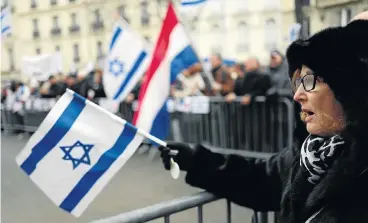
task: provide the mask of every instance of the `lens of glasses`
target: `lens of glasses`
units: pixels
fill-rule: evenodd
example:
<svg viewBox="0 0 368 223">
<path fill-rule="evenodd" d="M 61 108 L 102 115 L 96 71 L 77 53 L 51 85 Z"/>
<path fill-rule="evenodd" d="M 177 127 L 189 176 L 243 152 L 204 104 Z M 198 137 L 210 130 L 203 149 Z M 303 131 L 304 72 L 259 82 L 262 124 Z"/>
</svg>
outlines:
<svg viewBox="0 0 368 223">
<path fill-rule="evenodd" d="M 301 78 L 295 78 L 293 86 L 294 89 L 293 90 L 295 93 L 297 91 L 301 83 Z"/>
<path fill-rule="evenodd" d="M 315 79 L 315 76 L 311 74 L 309 74 L 303 77 L 303 83 L 305 91 L 310 91 L 314 89 L 315 81 L 314 83 Z"/>
</svg>

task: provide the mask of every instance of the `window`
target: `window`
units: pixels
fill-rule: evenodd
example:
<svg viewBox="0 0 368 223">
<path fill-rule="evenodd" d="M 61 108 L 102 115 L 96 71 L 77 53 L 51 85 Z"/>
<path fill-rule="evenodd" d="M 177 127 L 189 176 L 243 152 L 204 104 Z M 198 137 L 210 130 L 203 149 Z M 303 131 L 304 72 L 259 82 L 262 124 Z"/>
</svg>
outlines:
<svg viewBox="0 0 368 223">
<path fill-rule="evenodd" d="M 129 20 L 127 16 L 126 9 L 126 5 L 122 5 L 118 7 L 118 12 L 121 17 L 127 22 L 129 23 Z"/>
<path fill-rule="evenodd" d="M 50 5 L 56 5 L 57 4 L 57 0 L 50 0 Z"/>
<path fill-rule="evenodd" d="M 73 59 L 75 63 L 76 61 L 76 63 L 80 61 L 79 54 L 79 46 L 78 44 L 74 44 L 73 47 L 73 52 L 74 56 Z"/>
<path fill-rule="evenodd" d="M 265 24 L 265 48 L 268 50 L 272 50 L 276 48 L 277 42 L 277 36 L 278 38 L 277 32 L 277 28 L 276 23 L 274 19 L 268 19 Z"/>
<path fill-rule="evenodd" d="M 97 58 L 101 58 L 105 55 L 103 53 L 102 42 L 98 41 L 97 44 Z"/>
<path fill-rule="evenodd" d="M 33 36 L 35 39 L 39 37 L 40 35 L 38 28 L 38 21 L 37 19 L 33 19 L 32 21 L 33 25 Z"/>
<path fill-rule="evenodd" d="M 141 2 L 141 25 L 144 26 L 148 26 L 150 22 L 150 16 L 148 10 L 148 3 L 146 0 Z"/>
<path fill-rule="evenodd" d="M 352 18 L 352 13 L 350 8 L 343 8 L 340 13 L 340 25 L 343 26 L 347 25 Z"/>
<path fill-rule="evenodd" d="M 96 9 L 94 12 L 95 17 L 95 21 L 98 22 L 102 21 L 101 20 L 101 17 L 99 9 Z"/>
<path fill-rule="evenodd" d="M 55 46 L 55 50 L 56 52 L 60 52 L 60 46 Z"/>
<path fill-rule="evenodd" d="M 38 31 L 38 20 L 37 19 L 33 19 L 33 29 L 34 31 Z"/>
<path fill-rule="evenodd" d="M 76 26 L 77 24 L 77 22 L 76 13 L 71 13 L 71 16 L 72 26 Z"/>
<path fill-rule="evenodd" d="M 41 49 L 40 48 L 36 48 L 36 54 L 39 55 L 41 54 Z"/>
<path fill-rule="evenodd" d="M 246 23 L 244 21 L 240 21 L 238 25 L 238 34 L 237 51 L 240 52 L 245 52 L 249 50 L 249 40 L 248 42 L 249 36 L 248 27 Z"/>
<path fill-rule="evenodd" d="M 37 7 L 36 0 L 31 0 L 31 8 L 36 8 Z"/>
<path fill-rule="evenodd" d="M 8 50 L 9 66 L 9 70 L 12 71 L 15 69 L 14 62 L 14 58 L 13 51 L 10 47 Z"/>
<path fill-rule="evenodd" d="M 56 29 L 60 26 L 58 26 L 59 23 L 58 16 L 54 16 L 53 19 L 53 28 Z"/>
<path fill-rule="evenodd" d="M 100 12 L 99 8 L 98 10 L 97 8 L 94 12 L 95 20 L 92 25 L 93 30 L 96 31 L 102 29 L 103 29 L 104 26 L 103 23 Z"/>
</svg>

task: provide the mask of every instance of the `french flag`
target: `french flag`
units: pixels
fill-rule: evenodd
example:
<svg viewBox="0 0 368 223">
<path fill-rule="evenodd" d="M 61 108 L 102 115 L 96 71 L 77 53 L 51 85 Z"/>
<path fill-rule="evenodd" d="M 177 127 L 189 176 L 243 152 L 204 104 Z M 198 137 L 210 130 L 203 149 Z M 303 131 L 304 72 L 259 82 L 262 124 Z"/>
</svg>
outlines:
<svg viewBox="0 0 368 223">
<path fill-rule="evenodd" d="M 137 127 L 163 140 L 169 135 L 169 114 L 167 110 L 166 104 L 170 91 L 171 86 L 181 72 L 186 69 L 199 62 L 199 60 L 190 43 L 190 41 L 184 30 L 184 28 L 179 22 L 172 3 L 170 0 L 168 7 L 167 13 L 163 23 L 161 31 L 157 41 L 152 55 L 150 64 L 146 72 L 140 91 L 138 99 L 138 108 L 135 113 L 133 119 L 133 124 Z"/>
</svg>

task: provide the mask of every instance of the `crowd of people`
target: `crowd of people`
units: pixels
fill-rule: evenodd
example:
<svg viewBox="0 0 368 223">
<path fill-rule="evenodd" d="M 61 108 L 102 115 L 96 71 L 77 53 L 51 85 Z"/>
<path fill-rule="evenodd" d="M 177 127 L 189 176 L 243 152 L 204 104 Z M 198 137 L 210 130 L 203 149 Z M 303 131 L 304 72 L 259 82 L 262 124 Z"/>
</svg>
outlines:
<svg viewBox="0 0 368 223">
<path fill-rule="evenodd" d="M 198 95 L 215 96 L 223 96 L 229 102 L 234 101 L 237 97 L 241 97 L 242 104 L 249 104 L 253 96 L 274 94 L 280 90 L 290 92 L 289 82 L 287 74 L 287 64 L 283 55 L 277 51 L 273 51 L 270 55 L 270 62 L 269 66 L 262 66 L 256 57 L 252 57 L 243 62 L 237 63 L 230 65 L 224 63 L 220 54 L 213 54 L 210 59 L 211 70 L 206 74 L 200 63 L 194 65 L 180 74 L 177 81 L 172 85 L 171 96 L 175 98 Z M 8 84 L 4 85 L 1 92 L 2 98 L 3 103 L 9 94 L 13 93 L 18 101 L 25 102 L 31 96 L 42 98 L 56 98 L 60 96 L 69 88 L 84 97 L 93 100 L 106 97 L 104 89 L 105 87 L 102 80 L 103 76 L 103 70 L 99 69 L 95 69 L 86 75 L 82 75 L 77 72 L 66 75 L 61 73 L 51 75 L 47 81 L 41 82 L 31 80 L 26 83 L 19 81 L 12 81 Z M 126 98 L 125 102 L 129 103 L 138 98 L 140 86 L 145 77 L 143 76 L 140 81 Z"/>
</svg>

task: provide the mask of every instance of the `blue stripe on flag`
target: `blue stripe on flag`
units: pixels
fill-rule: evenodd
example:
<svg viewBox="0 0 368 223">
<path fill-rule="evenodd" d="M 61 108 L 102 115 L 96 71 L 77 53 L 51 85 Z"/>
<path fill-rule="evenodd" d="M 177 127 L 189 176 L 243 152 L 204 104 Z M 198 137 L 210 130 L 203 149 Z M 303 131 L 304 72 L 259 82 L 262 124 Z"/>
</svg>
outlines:
<svg viewBox="0 0 368 223">
<path fill-rule="evenodd" d="M 53 126 L 34 148 L 33 148 L 31 153 L 27 159 L 22 163 L 21 167 L 29 176 L 35 170 L 37 165 L 59 142 L 68 132 L 72 127 L 72 126 L 84 108 L 86 99 L 75 93 L 72 100 Z"/>
<path fill-rule="evenodd" d="M 207 0 L 197 0 L 193 1 L 182 1 L 181 5 L 183 6 L 194 5 L 200 4 L 206 1 Z"/>
<path fill-rule="evenodd" d="M 165 140 L 169 134 L 170 124 L 170 118 L 169 113 L 167 109 L 167 102 L 166 100 L 164 104 L 162 107 L 155 118 L 152 124 L 152 127 L 150 131 L 150 134 L 162 140 Z M 152 141 L 151 142 L 152 144 L 158 146 L 160 146 L 158 144 Z"/>
<path fill-rule="evenodd" d="M 172 84 L 176 79 L 178 74 L 183 71 L 183 70 L 188 68 L 198 62 L 199 62 L 199 60 L 196 54 L 191 46 L 189 45 L 174 58 L 171 63 L 171 70 L 170 83 Z"/>
<path fill-rule="evenodd" d="M 117 27 L 115 31 L 109 47 L 109 51 L 111 51 L 111 50 L 114 46 L 116 41 L 123 30 L 122 31 L 121 27 Z"/>
<path fill-rule="evenodd" d="M 5 26 L 7 27 L 2 28 L 1 33 L 4 33 L 10 29 L 10 26 Z"/>
<path fill-rule="evenodd" d="M 63 201 L 59 207 L 69 212 L 71 212 L 78 204 L 93 186 L 99 179 L 110 167 L 120 156 L 131 142 L 136 134 L 137 130 L 134 126 L 129 123 L 126 123 L 122 132 L 117 140 L 113 146 L 102 155 L 94 166 L 85 174 L 68 195 Z"/>
<path fill-rule="evenodd" d="M 141 52 L 137 59 L 132 68 L 128 73 L 126 77 L 121 85 L 118 89 L 113 98 L 114 98 L 114 100 L 118 99 L 121 94 L 126 87 L 137 70 L 140 66 L 143 61 L 146 57 L 147 56 L 147 52 L 143 51 L 144 52 Z"/>
</svg>

